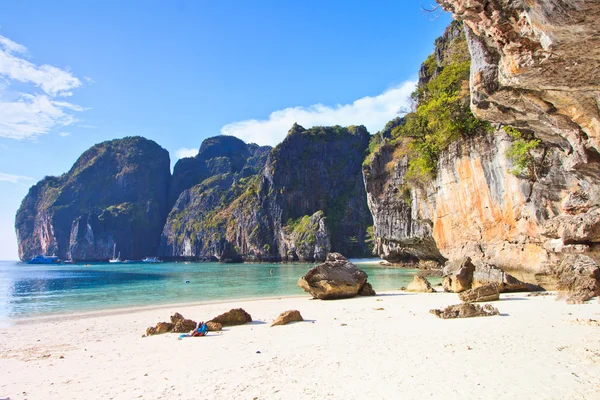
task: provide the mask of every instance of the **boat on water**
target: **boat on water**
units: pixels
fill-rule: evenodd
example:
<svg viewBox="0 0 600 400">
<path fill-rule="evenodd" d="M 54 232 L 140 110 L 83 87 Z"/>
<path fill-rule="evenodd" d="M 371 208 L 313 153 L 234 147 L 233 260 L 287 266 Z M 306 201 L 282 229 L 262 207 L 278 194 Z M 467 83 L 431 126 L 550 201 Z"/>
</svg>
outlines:
<svg viewBox="0 0 600 400">
<path fill-rule="evenodd" d="M 58 257 L 59 256 L 52 256 L 38 255 L 27 261 L 25 261 L 29 264 L 58 264 L 61 262 Z"/>
<path fill-rule="evenodd" d="M 120 258 L 120 251 L 119 254 L 117 257 L 115 257 L 116 253 L 116 242 L 114 245 L 113 251 L 113 255 L 112 259 L 109 260 L 109 263 L 120 263 L 122 262 Z"/>
<path fill-rule="evenodd" d="M 122 262 L 122 263 L 127 264 L 133 264 L 139 262 L 135 260 L 125 260 L 123 261 Z"/>
<path fill-rule="evenodd" d="M 143 259 L 142 262 L 147 263 L 160 263 L 163 261 L 156 257 L 147 257 Z"/>
</svg>

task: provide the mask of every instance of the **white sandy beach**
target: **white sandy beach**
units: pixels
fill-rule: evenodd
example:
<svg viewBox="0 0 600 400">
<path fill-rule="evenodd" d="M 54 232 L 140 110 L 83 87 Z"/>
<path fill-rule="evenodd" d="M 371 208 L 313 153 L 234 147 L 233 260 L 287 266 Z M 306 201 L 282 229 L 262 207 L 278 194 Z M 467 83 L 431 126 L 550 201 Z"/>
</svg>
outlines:
<svg viewBox="0 0 600 400">
<path fill-rule="evenodd" d="M 600 399 L 600 327 L 573 323 L 577 319 L 600 319 L 600 305 L 596 299 L 585 305 L 568 305 L 552 296 L 528 297 L 524 294 L 505 294 L 495 305 L 503 316 L 449 320 L 441 320 L 430 314 L 429 309 L 459 303 L 456 293 L 415 294 L 389 292 L 376 296 L 333 301 L 311 300 L 307 297 L 243 301 L 216 304 L 170 307 L 94 315 L 81 315 L 30 321 L 0 329 L 0 398 L 21 399 L 239 399 L 374 399 L 383 398 L 423 399 Z M 195 320 L 206 320 L 232 308 L 243 307 L 256 320 L 251 324 L 228 328 L 219 333 L 211 332 L 208 337 L 178 339 L 179 333 L 142 338 L 147 327 L 168 319 L 175 311 Z M 299 309 L 306 321 L 271 328 L 270 323 L 281 311 Z"/>
</svg>

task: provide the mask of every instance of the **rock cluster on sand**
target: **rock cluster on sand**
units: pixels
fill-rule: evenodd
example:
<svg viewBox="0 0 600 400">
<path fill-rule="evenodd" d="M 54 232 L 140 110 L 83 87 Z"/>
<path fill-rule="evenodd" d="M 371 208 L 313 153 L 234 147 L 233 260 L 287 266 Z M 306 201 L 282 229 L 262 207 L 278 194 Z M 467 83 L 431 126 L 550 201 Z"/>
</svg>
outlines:
<svg viewBox="0 0 600 400">
<path fill-rule="evenodd" d="M 429 281 L 424 277 L 416 275 L 406 289 L 406 291 L 410 292 L 425 293 L 432 293 L 437 292 L 432 287 Z"/>
<path fill-rule="evenodd" d="M 494 301 L 499 300 L 499 292 L 498 285 L 494 283 L 491 283 L 467 290 L 458 294 L 461 301 L 469 303 L 476 302 L 483 302 Z"/>
<path fill-rule="evenodd" d="M 493 283 L 497 285 L 499 292 L 539 291 L 543 289 L 536 285 L 525 283 L 508 274 L 501 269 L 495 266 L 486 264 L 475 266 L 472 262 L 470 256 L 463 259 L 447 263 L 444 269 L 443 287 L 446 292 L 460 293 L 469 289 L 488 284 Z"/>
<path fill-rule="evenodd" d="M 499 311 L 495 308 L 488 304 L 483 306 L 476 304 L 466 303 L 455 305 L 451 305 L 442 310 L 438 309 L 433 309 L 429 312 L 442 319 L 465 318 L 484 316 L 488 316 L 499 315 Z"/>
<path fill-rule="evenodd" d="M 299 279 L 298 286 L 303 289 L 314 297 L 322 300 L 329 299 L 335 299 L 355 297 L 358 293 L 365 295 L 376 295 L 371 286 L 365 287 L 368 275 L 351 263 L 342 255 L 338 253 L 330 253 L 325 262 L 310 269 L 305 276 Z"/>
<path fill-rule="evenodd" d="M 593 259 L 584 255 L 573 255 L 565 258 L 555 270 L 558 281 L 558 288 L 560 297 L 566 298 L 567 302 L 573 304 L 582 303 L 596 296 L 600 296 L 600 269 Z"/>
<path fill-rule="evenodd" d="M 252 321 L 251 315 L 241 308 L 233 309 L 216 317 L 208 322 L 218 323 L 224 326 L 228 326 L 241 325 Z"/>
<path fill-rule="evenodd" d="M 297 310 L 290 310 L 282 313 L 275 319 L 271 325 L 271 327 L 279 325 L 283 325 L 287 324 L 291 322 L 299 321 L 303 321 L 304 320 L 299 311 Z"/>
<path fill-rule="evenodd" d="M 179 333 L 186 333 L 196 329 L 197 325 L 196 321 L 185 319 L 180 313 L 176 313 L 170 317 L 171 322 L 159 322 L 155 327 L 151 327 L 147 328 L 146 332 L 146 336 L 161 334 L 170 332 Z"/>
</svg>

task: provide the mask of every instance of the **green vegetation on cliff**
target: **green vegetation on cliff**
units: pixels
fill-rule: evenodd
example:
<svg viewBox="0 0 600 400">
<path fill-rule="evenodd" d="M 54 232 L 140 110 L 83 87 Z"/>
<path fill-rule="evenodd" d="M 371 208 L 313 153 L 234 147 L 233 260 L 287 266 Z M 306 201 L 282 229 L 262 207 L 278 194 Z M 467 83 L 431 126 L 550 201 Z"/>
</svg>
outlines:
<svg viewBox="0 0 600 400">
<path fill-rule="evenodd" d="M 461 138 L 489 129 L 489 124 L 474 117 L 470 110 L 469 78 L 470 72 L 470 55 L 461 23 L 453 22 L 446 32 L 444 37 L 436 40 L 437 51 L 428 57 L 421 68 L 421 78 L 417 89 L 412 93 L 413 111 L 405 116 L 403 122 L 392 130 L 390 144 L 397 148 L 396 155 L 408 155 L 409 163 L 406 179 L 415 182 L 426 182 L 434 178 L 439 155 L 453 142 Z M 375 152 L 386 140 L 382 137 L 374 137 L 370 145 L 370 151 Z M 369 163 L 372 158 L 371 154 L 364 162 Z"/>
</svg>

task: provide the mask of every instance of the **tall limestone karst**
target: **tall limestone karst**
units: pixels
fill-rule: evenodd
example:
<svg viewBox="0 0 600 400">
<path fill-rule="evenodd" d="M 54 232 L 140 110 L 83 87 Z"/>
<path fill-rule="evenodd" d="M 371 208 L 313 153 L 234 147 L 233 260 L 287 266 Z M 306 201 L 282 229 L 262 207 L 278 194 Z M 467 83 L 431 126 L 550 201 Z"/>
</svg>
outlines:
<svg viewBox="0 0 600 400">
<path fill-rule="evenodd" d="M 372 223 L 367 207 L 364 188 L 361 179 L 361 165 L 370 136 L 364 127 L 320 127 L 307 130 L 295 124 L 283 142 L 271 151 L 265 163 L 254 156 L 239 164 L 244 174 L 227 172 L 214 174 L 181 193 L 170 214 L 163 233 L 161 249 L 165 256 L 198 259 L 217 259 L 223 261 L 256 260 L 322 260 L 331 249 L 358 256 L 368 253 L 365 241 L 367 227 Z M 192 165 L 192 161 L 185 161 L 187 165 Z"/>
<path fill-rule="evenodd" d="M 46 177 L 30 189 L 16 215 L 16 229 L 20 259 L 28 259 L 38 254 L 56 255 L 63 259 L 84 260 L 105 260 L 112 257 L 115 246 L 122 258 L 137 259 L 157 253 L 161 230 L 167 215 L 167 193 L 170 181 L 170 164 L 168 152 L 152 141 L 139 137 L 128 137 L 123 139 L 108 141 L 95 145 L 81 155 L 69 172 L 58 177 Z"/>
<path fill-rule="evenodd" d="M 375 137 L 364 168 L 369 204 L 374 216 L 376 251 L 390 261 L 429 259 L 441 262 L 469 256 L 476 265 L 494 265 L 525 280 L 550 286 L 547 279 L 566 260 L 573 264 L 573 256 L 598 262 L 600 253 L 600 157 L 598 152 L 600 76 L 597 29 L 599 3 L 590 1 L 473 1 L 450 0 L 439 2 L 465 23 L 454 22 L 437 42 L 435 52 L 423 63 L 418 90 L 414 93 L 415 109 L 390 133 Z"/>
</svg>

